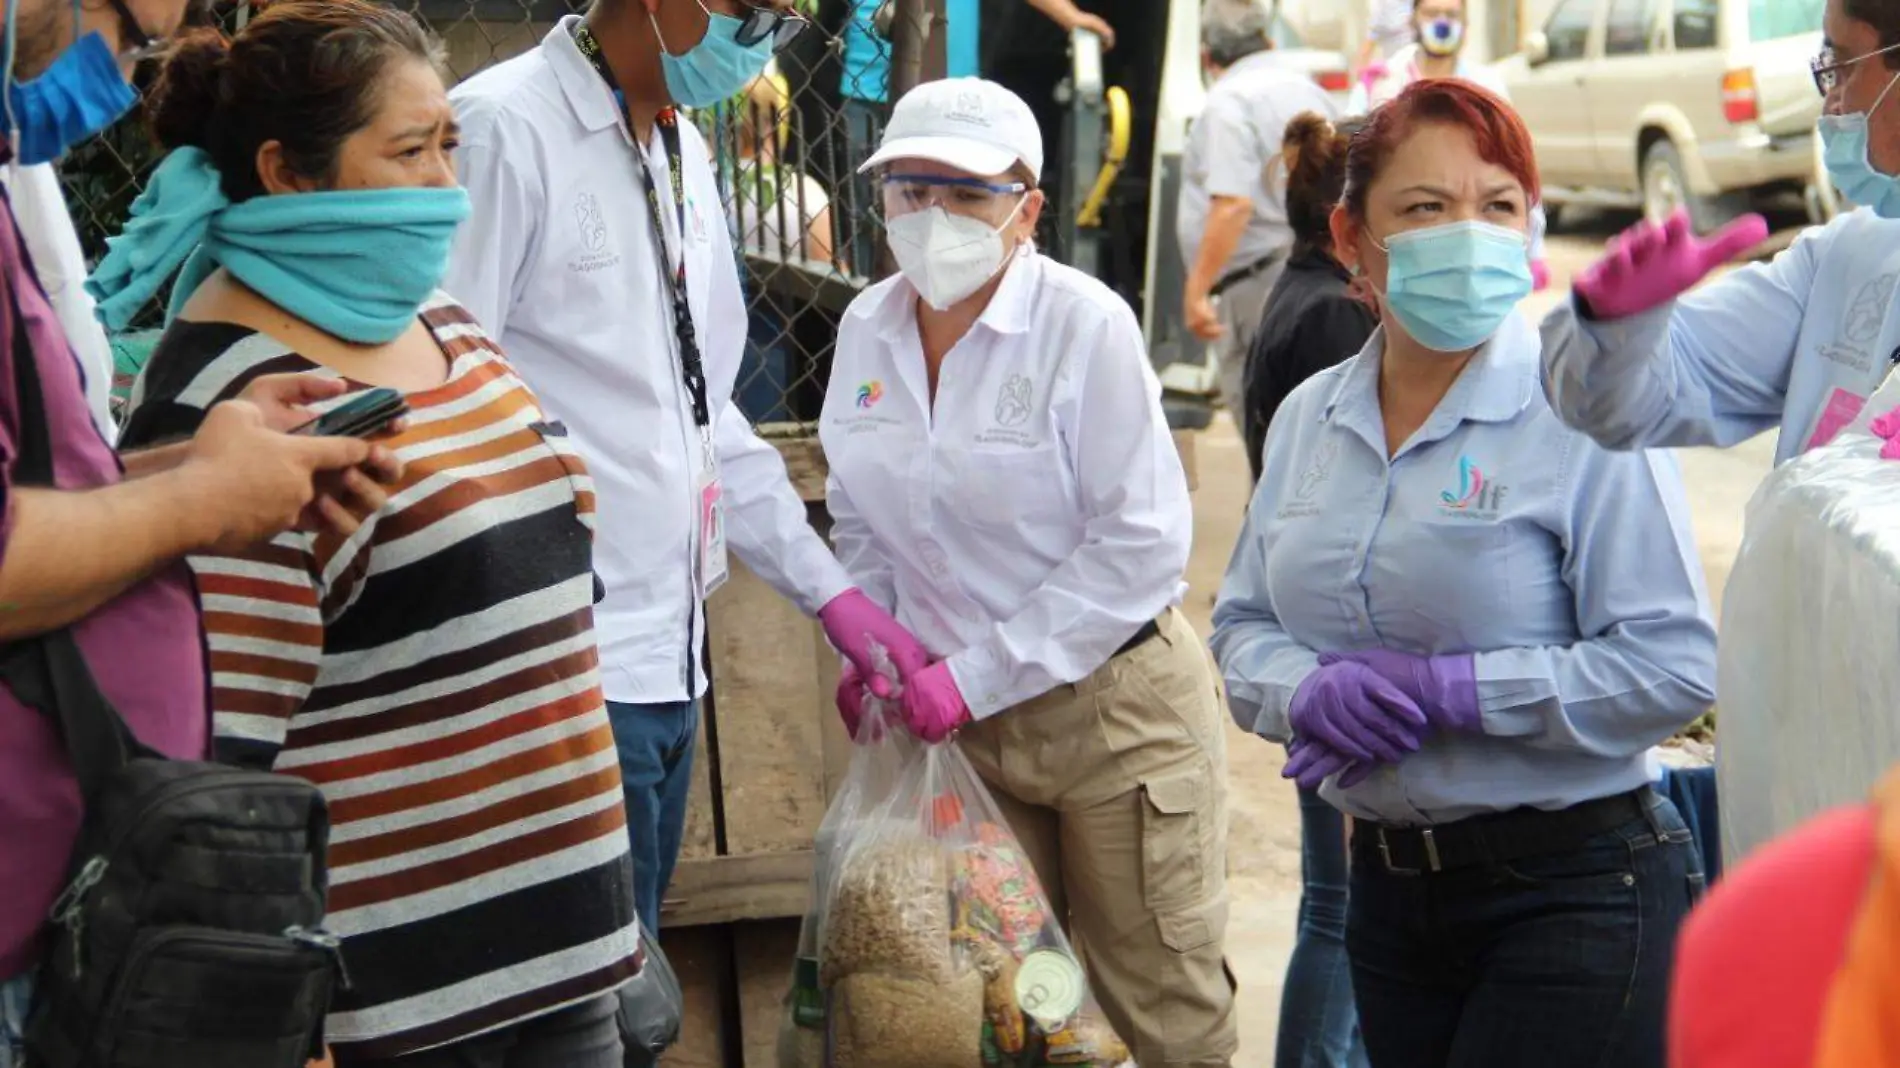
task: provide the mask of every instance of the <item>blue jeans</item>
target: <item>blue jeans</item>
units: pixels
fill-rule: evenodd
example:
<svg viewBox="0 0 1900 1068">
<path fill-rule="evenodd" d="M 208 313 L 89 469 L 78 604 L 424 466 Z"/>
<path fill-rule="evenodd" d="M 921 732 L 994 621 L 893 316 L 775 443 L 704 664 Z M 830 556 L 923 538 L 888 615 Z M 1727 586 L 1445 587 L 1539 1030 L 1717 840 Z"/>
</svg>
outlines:
<svg viewBox="0 0 1900 1068">
<path fill-rule="evenodd" d="M 698 719 L 696 701 L 653 704 L 607 703 L 623 779 L 634 873 L 637 912 L 649 931 L 659 932 L 660 903 L 679 856 L 687 810 Z"/>
<path fill-rule="evenodd" d="M 0 982 L 0 1068 L 18 1068 L 23 1062 L 25 1027 L 35 985 L 35 971 L 28 972 Z"/>
<path fill-rule="evenodd" d="M 1649 793 L 1647 814 L 1561 853 L 1422 876 L 1389 872 L 1379 861 L 1377 851 L 1356 843 L 1347 938 L 1363 1035 L 1374 1068 L 1490 1068 L 1531 1064 L 1539 1068 L 1664 1068 L 1664 1021 L 1674 942 L 1681 923 L 1704 886 L 1702 868 L 1689 831 L 1672 803 Z"/>
<path fill-rule="evenodd" d="M 1343 814 L 1319 798 L 1318 791 L 1299 790 L 1302 845 L 1302 888 L 1296 941 L 1284 982 L 1275 1059 L 1276 1068 L 1364 1068 L 1368 1062 L 1358 1028 L 1345 941 L 1348 905 L 1348 865 Z"/>
</svg>

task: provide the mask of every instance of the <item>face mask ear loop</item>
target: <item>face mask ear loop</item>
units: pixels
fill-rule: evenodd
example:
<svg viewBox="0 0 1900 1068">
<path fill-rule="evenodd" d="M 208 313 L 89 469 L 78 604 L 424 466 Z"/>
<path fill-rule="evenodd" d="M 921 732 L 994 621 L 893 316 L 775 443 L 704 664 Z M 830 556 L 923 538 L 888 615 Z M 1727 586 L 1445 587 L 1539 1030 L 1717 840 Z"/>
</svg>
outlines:
<svg viewBox="0 0 1900 1068">
<path fill-rule="evenodd" d="M 1900 71 L 1893 71 L 1888 84 L 1873 104 L 1865 114 L 1870 121 L 1874 114 L 1885 100 L 1892 92 L 1896 84 L 1900 84 Z"/>
</svg>

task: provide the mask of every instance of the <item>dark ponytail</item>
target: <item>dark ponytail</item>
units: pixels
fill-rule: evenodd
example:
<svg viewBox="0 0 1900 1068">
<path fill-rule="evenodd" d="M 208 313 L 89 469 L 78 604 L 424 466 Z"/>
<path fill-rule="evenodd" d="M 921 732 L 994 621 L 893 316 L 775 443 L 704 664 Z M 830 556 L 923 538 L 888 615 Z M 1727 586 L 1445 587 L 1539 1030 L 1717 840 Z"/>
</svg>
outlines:
<svg viewBox="0 0 1900 1068">
<path fill-rule="evenodd" d="M 1306 112 L 1297 116 L 1288 126 L 1283 139 L 1281 162 L 1286 174 L 1286 202 L 1289 224 L 1297 241 L 1304 245 L 1325 249 L 1331 248 L 1330 219 L 1333 209 L 1340 201 L 1345 183 L 1347 149 L 1360 123 L 1350 121 L 1338 126 L 1316 112 Z"/>
<path fill-rule="evenodd" d="M 155 137 L 167 150 L 193 146 L 208 152 L 221 174 L 225 196 L 237 203 L 265 192 L 256 164 L 259 149 L 268 142 L 280 142 L 285 163 L 300 176 L 323 185 L 333 179 L 342 144 L 374 119 L 388 66 L 400 59 L 415 59 L 440 66 L 437 45 L 410 14 L 369 0 L 281 0 L 272 4 L 229 41 L 213 30 L 196 31 L 181 38 L 166 60 L 153 89 L 148 114 Z"/>
</svg>

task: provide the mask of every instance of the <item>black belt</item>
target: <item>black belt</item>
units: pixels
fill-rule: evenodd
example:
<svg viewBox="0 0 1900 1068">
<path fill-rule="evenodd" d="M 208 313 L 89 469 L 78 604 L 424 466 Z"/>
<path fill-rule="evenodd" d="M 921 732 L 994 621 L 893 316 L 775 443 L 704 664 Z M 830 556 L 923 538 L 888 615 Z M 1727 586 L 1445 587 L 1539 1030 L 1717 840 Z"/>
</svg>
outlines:
<svg viewBox="0 0 1900 1068">
<path fill-rule="evenodd" d="M 1114 655 L 1119 656 L 1130 652 L 1149 640 L 1158 637 L 1160 633 L 1157 621 L 1151 620 L 1146 623 L 1127 641 L 1119 648 Z"/>
<path fill-rule="evenodd" d="M 1209 290 L 1210 297 L 1217 297 L 1229 288 L 1245 280 L 1265 272 L 1281 260 L 1281 254 L 1275 253 L 1255 261 L 1247 266 L 1230 271 L 1219 278 Z"/>
<path fill-rule="evenodd" d="M 1526 808 L 1472 817 L 1431 827 L 1399 827 L 1363 820 L 1355 821 L 1352 843 L 1357 860 L 1399 875 L 1416 875 L 1498 864 L 1564 852 L 1580 847 L 1584 841 L 1639 819 L 1647 819 L 1657 796 L 1647 785 L 1634 791 L 1581 803 L 1555 812 Z"/>
</svg>

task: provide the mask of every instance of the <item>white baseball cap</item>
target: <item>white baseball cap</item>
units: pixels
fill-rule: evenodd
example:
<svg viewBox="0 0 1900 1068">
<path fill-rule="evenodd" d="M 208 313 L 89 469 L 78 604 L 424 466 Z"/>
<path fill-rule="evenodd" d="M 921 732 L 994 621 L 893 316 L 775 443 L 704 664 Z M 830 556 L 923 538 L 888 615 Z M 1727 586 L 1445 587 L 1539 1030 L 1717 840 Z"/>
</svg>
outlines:
<svg viewBox="0 0 1900 1068">
<path fill-rule="evenodd" d="M 1020 161 L 1040 180 L 1043 160 L 1043 139 L 1034 115 L 1019 96 L 995 82 L 973 77 L 933 80 L 914 87 L 896 103 L 877 151 L 859 169 L 860 174 L 895 159 L 928 159 L 976 175 L 1003 174 Z"/>
</svg>

